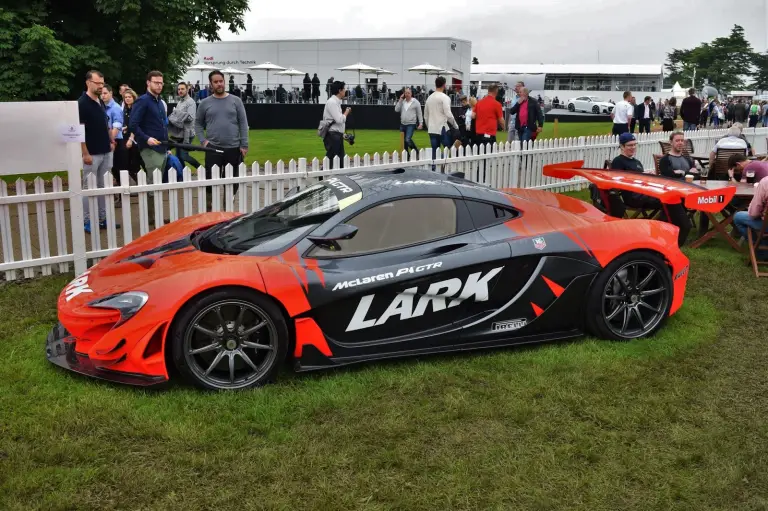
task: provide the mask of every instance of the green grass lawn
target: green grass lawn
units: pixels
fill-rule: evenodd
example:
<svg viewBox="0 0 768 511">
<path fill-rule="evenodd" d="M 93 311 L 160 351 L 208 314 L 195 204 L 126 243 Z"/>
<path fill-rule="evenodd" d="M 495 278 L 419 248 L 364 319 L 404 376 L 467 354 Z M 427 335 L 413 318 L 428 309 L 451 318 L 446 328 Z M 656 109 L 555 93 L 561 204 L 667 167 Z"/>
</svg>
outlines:
<svg viewBox="0 0 768 511">
<path fill-rule="evenodd" d="M 718 240 L 698 250 L 686 250 L 692 262 L 686 304 L 657 337 L 624 344 L 590 339 L 524 348 L 381 363 L 311 375 L 282 374 L 278 384 L 240 393 L 205 393 L 180 384 L 163 391 L 145 391 L 82 378 L 55 368 L 45 360 L 44 338 L 56 320 L 55 298 L 71 274 L 0 285 L 0 340 L 4 356 L 0 371 L 0 510 L 52 509 L 497 509 L 654 510 L 765 509 L 768 505 L 768 368 L 766 286 L 752 276 L 739 253 Z"/>
<path fill-rule="evenodd" d="M 310 161 L 314 158 L 322 159 L 325 155 L 322 140 L 317 137 L 316 130 L 251 130 L 249 137 L 249 152 L 245 161 L 249 165 L 256 161 L 262 164 L 267 161 L 275 162 L 282 160 L 287 163 L 291 159 L 306 158 Z M 345 151 L 351 156 L 368 154 L 399 151 L 400 133 L 396 130 L 356 130 L 356 145 L 345 144 Z M 610 124 L 594 122 L 596 123 L 560 123 L 558 129 L 558 137 L 569 137 L 610 134 Z M 414 140 L 418 147 L 429 147 L 429 138 L 424 130 L 415 132 Z M 37 175 L 17 175 L 15 176 L 0 176 L 4 181 L 11 183 L 20 177 L 31 181 Z M 554 123 L 547 123 L 543 133 L 543 138 L 553 138 Z M 204 153 L 194 152 L 193 155 L 200 163 L 204 163 Z M 40 175 L 48 180 L 55 175 L 65 175 L 65 173 L 48 173 Z M 506 141 L 506 132 L 498 139 Z"/>
</svg>

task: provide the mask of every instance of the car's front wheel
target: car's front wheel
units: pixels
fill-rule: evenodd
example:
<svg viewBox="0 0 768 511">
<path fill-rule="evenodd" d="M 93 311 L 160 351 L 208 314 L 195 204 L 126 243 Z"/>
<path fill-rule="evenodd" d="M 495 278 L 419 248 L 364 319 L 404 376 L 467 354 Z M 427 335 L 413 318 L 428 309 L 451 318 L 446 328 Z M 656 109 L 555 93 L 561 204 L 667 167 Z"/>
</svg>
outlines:
<svg viewBox="0 0 768 511">
<path fill-rule="evenodd" d="M 272 381 L 286 355 L 289 338 L 286 322 L 280 310 L 267 298 L 253 291 L 242 289 L 221 289 L 204 296 L 185 307 L 174 322 L 170 338 L 174 365 L 185 378 L 199 387 L 215 390 L 234 390 L 259 386 Z"/>
<path fill-rule="evenodd" d="M 670 269 L 659 255 L 648 252 L 633 252 L 624 255 L 611 262 L 597 277 L 590 290 L 587 305 L 587 328 L 590 334 L 600 338 L 615 340 L 629 340 L 653 335 L 660 329 L 667 318 L 671 307 L 673 286 Z"/>
<path fill-rule="evenodd" d="M 593 106 L 592 111 L 593 114 L 598 114 L 600 113 L 600 109 L 599 106 Z"/>
</svg>

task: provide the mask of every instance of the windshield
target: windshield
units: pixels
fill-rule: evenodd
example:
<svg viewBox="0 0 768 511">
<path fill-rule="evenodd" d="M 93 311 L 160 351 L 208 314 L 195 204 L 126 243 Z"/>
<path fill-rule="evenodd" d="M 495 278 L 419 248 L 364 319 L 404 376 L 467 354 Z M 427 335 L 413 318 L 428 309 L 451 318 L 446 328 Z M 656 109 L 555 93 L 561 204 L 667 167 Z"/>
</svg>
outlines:
<svg viewBox="0 0 768 511">
<path fill-rule="evenodd" d="M 314 227 L 322 223 L 339 211 L 339 203 L 335 194 L 327 185 L 318 184 L 258 211 L 215 226 L 201 241 L 201 250 L 208 244 L 216 251 L 233 254 L 240 254 L 258 247 L 260 251 L 271 250 L 297 239 Z"/>
</svg>

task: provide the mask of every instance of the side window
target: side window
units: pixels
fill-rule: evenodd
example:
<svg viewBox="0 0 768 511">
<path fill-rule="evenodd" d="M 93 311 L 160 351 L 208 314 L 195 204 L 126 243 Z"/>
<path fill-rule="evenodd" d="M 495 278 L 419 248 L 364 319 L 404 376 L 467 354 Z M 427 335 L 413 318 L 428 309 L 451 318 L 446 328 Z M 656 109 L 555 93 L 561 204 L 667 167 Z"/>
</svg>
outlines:
<svg viewBox="0 0 768 511">
<path fill-rule="evenodd" d="M 403 199 L 380 204 L 362 212 L 345 222 L 358 228 L 356 235 L 351 239 L 338 241 L 341 250 L 331 251 L 315 246 L 308 255 L 312 257 L 342 257 L 398 248 L 451 236 L 468 229 L 461 225 L 456 203 L 450 198 L 428 198 L 421 197 Z"/>
<path fill-rule="evenodd" d="M 466 204 L 469 210 L 476 228 L 478 230 L 507 221 L 518 216 L 516 211 L 510 208 L 506 208 L 493 204 L 476 201 L 467 200 Z"/>
</svg>

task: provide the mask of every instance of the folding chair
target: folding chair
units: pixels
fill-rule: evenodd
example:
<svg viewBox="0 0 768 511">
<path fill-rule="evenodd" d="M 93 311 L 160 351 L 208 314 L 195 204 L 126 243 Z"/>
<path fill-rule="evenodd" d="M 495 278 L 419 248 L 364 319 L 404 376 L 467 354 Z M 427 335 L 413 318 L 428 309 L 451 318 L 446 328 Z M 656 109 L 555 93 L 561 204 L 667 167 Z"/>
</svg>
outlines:
<svg viewBox="0 0 768 511">
<path fill-rule="evenodd" d="M 624 211 L 622 217 L 625 218 L 635 219 L 639 218 L 644 219 L 652 219 L 658 216 L 661 212 L 661 210 L 646 210 L 642 208 L 635 208 L 628 206 L 624 205 Z M 606 159 L 604 163 L 603 169 L 611 169 L 612 160 Z M 593 185 L 589 185 L 592 187 Z"/>
<path fill-rule="evenodd" d="M 661 175 L 660 172 L 660 161 L 663 157 L 664 155 L 653 154 L 655 175 Z"/>
<path fill-rule="evenodd" d="M 694 149 L 693 143 L 691 139 L 685 139 L 685 145 L 682 151 L 682 155 L 690 157 L 691 154 L 695 154 Z M 668 154 L 670 150 L 671 146 L 670 142 L 663 141 L 659 141 L 661 148 L 662 152 L 662 156 Z"/>
<path fill-rule="evenodd" d="M 682 150 L 683 155 L 691 157 L 690 156 L 691 154 L 695 154 L 694 146 L 692 140 L 687 138 L 685 141 L 685 145 L 683 151 Z"/>
<path fill-rule="evenodd" d="M 709 168 L 708 179 L 713 180 L 728 180 L 728 161 L 731 155 L 736 154 L 746 154 L 746 149 L 718 149 L 716 153 L 716 157 L 714 161 L 709 161 Z"/>
<path fill-rule="evenodd" d="M 768 261 L 759 261 L 757 257 L 759 251 L 768 251 L 768 236 L 765 235 L 768 228 L 768 207 L 764 212 L 762 225 L 760 231 L 755 233 L 753 229 L 747 229 L 747 238 L 750 260 L 754 273 L 757 278 L 764 277 L 768 277 L 768 272 L 759 270 L 761 266 L 768 266 Z"/>
</svg>

